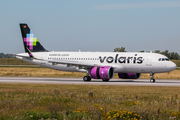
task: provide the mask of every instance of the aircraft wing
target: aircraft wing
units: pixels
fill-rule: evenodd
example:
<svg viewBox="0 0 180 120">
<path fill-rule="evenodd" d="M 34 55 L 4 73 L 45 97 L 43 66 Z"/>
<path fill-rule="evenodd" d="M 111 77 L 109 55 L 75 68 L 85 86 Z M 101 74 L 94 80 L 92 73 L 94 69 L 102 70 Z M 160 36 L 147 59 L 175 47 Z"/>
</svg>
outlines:
<svg viewBox="0 0 180 120">
<path fill-rule="evenodd" d="M 74 66 L 86 68 L 92 68 L 90 67 L 100 66 L 96 64 L 81 62 L 75 61 L 71 61 L 57 60 L 53 60 L 51 61 L 47 61 L 50 63 L 55 64 L 53 65 L 60 64 L 64 64 L 68 66 L 66 67 Z"/>
<path fill-rule="evenodd" d="M 41 60 L 43 59 L 40 59 L 33 57 L 21 55 L 15 54 L 8 54 L 10 55 L 20 57 L 21 57 L 28 59 L 32 59 Z"/>
<path fill-rule="evenodd" d="M 65 61 L 57 60 L 53 60 L 51 61 L 47 61 L 53 64 L 51 65 L 55 64 L 54 65 L 59 64 L 63 64 L 67 65 L 67 67 L 75 66 L 80 68 L 78 69 L 90 69 L 94 67 L 109 66 L 110 66 L 109 64 L 96 64 L 83 62 L 73 61 Z M 113 67 L 115 71 L 122 71 L 123 72 L 124 71 L 124 67 L 122 65 L 112 64 L 111 65 L 112 68 Z"/>
<path fill-rule="evenodd" d="M 62 60 L 49 60 L 39 59 L 33 56 L 33 57 L 28 56 L 20 55 L 11 54 L 11 55 L 19 57 L 22 57 L 28 59 L 32 59 L 44 61 L 51 63 L 52 63 L 52 65 L 60 64 L 64 64 L 68 66 L 67 67 L 75 66 L 78 67 L 89 68 L 97 66 L 100 66 L 96 64 L 86 63 L 82 62 L 84 63 L 76 61 L 70 61 L 66 60 L 68 61 Z"/>
<path fill-rule="evenodd" d="M 78 61 L 74 61 L 62 60 L 46 60 L 37 58 L 33 56 L 34 57 L 19 55 L 15 55 L 13 56 L 22 57 L 28 59 L 32 59 L 39 60 L 47 62 L 52 63 L 52 65 L 63 64 L 67 66 L 68 67 L 73 67 L 71 66 L 79 67 L 81 69 L 91 69 L 93 67 L 109 66 L 109 63 L 108 65 L 104 64 L 97 64 L 82 62 Z M 122 65 L 112 64 L 111 67 L 113 67 L 115 69 L 119 69 L 123 70 L 124 68 L 123 69 Z"/>
<path fill-rule="evenodd" d="M 8 54 L 16 57 L 17 55 L 17 57 L 30 58 L 29 56 L 25 56 L 13 54 Z"/>
</svg>

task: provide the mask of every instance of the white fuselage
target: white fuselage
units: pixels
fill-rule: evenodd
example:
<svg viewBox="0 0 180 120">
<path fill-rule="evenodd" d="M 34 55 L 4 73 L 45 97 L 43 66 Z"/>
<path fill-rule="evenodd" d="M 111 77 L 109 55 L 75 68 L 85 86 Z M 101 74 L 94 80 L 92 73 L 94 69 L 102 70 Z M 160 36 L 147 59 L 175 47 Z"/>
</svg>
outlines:
<svg viewBox="0 0 180 120">
<path fill-rule="evenodd" d="M 68 66 L 68 64 L 53 64 L 52 61 L 71 61 L 80 63 L 85 64 L 93 64 L 96 66 L 110 66 L 114 68 L 114 73 L 157 73 L 168 72 L 173 70 L 176 69 L 176 65 L 172 62 L 168 60 L 166 56 L 159 54 L 155 53 L 151 53 L 131 52 L 32 52 L 33 56 L 38 59 L 30 59 L 18 56 L 17 58 L 21 59 L 25 61 L 45 67 L 62 71 L 85 72 L 88 70 L 82 68 L 78 65 Z M 21 53 L 17 55 L 25 56 L 29 57 L 28 53 Z"/>
</svg>

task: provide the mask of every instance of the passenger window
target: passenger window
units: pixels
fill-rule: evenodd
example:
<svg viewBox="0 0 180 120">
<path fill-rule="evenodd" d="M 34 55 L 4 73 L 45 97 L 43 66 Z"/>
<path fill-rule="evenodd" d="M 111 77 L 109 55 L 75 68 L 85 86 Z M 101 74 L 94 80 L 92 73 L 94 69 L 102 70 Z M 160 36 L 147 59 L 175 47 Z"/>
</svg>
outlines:
<svg viewBox="0 0 180 120">
<path fill-rule="evenodd" d="M 162 61 L 165 61 L 165 58 L 162 58 Z"/>
<path fill-rule="evenodd" d="M 161 61 L 161 58 L 159 58 L 159 61 Z"/>
</svg>

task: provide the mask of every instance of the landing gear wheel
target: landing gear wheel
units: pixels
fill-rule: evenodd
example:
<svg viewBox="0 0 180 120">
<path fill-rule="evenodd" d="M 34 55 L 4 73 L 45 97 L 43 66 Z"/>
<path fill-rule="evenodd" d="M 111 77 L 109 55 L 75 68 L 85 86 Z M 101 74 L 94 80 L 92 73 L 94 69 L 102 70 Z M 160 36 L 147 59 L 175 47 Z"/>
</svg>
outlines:
<svg viewBox="0 0 180 120">
<path fill-rule="evenodd" d="M 155 82 L 155 79 L 150 79 L 151 84 L 152 83 Z"/>
<path fill-rule="evenodd" d="M 108 79 L 102 79 L 103 82 L 108 82 L 110 80 Z"/>
<path fill-rule="evenodd" d="M 91 77 L 89 75 L 88 77 L 88 81 L 91 81 Z"/>
<path fill-rule="evenodd" d="M 91 81 L 91 77 L 89 76 L 84 76 L 83 79 L 85 81 Z"/>
<path fill-rule="evenodd" d="M 84 81 L 87 81 L 88 79 L 87 75 L 86 77 L 85 75 L 83 78 Z"/>
<path fill-rule="evenodd" d="M 83 77 L 83 79 L 86 83 L 86 81 L 91 81 L 91 77 L 89 76 L 90 72 L 91 71 L 87 70 L 87 75 Z"/>
</svg>

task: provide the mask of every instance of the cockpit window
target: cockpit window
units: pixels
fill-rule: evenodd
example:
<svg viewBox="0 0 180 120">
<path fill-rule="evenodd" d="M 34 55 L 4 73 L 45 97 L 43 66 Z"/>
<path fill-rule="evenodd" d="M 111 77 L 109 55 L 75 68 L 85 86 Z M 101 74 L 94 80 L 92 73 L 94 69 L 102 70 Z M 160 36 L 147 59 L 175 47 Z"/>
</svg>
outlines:
<svg viewBox="0 0 180 120">
<path fill-rule="evenodd" d="M 164 59 L 167 61 L 169 61 L 169 59 L 167 58 Z"/>
<path fill-rule="evenodd" d="M 167 58 L 159 58 L 158 61 L 171 61 Z"/>
</svg>

